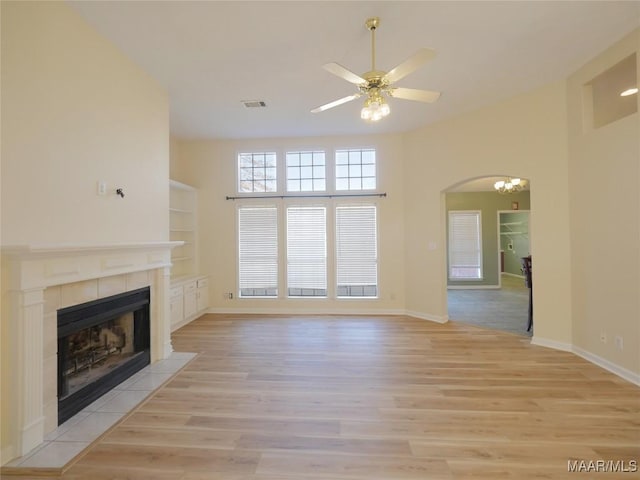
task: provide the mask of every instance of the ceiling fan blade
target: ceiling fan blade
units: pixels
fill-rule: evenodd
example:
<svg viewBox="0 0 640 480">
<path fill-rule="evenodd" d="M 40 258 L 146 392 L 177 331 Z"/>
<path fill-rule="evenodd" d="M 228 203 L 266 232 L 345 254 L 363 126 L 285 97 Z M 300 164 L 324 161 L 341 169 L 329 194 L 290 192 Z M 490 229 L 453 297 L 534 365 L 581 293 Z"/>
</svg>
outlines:
<svg viewBox="0 0 640 480">
<path fill-rule="evenodd" d="M 434 50 L 426 48 L 421 49 L 412 56 L 387 73 L 383 78 L 387 81 L 389 85 L 403 78 L 416 70 L 431 59 L 435 57 L 436 53 Z"/>
<path fill-rule="evenodd" d="M 332 108 L 343 104 L 358 98 L 362 95 L 360 94 L 354 94 L 331 102 L 323 105 L 311 110 L 311 113 L 318 113 Z"/>
<path fill-rule="evenodd" d="M 388 92 L 391 97 L 430 103 L 434 102 L 440 97 L 441 93 L 439 92 L 423 90 L 404 88 L 391 88 Z"/>
<path fill-rule="evenodd" d="M 358 85 L 365 84 L 366 80 L 341 65 L 337 63 L 330 63 L 323 65 L 323 68 L 329 72 L 337 76 L 346 80 L 351 83 Z"/>
</svg>

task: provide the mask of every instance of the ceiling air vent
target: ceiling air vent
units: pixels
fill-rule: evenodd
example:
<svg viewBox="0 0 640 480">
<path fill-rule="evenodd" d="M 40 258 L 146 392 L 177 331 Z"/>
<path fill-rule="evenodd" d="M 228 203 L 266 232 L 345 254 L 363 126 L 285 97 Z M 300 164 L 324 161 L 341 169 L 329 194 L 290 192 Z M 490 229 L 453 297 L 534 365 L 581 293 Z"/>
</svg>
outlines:
<svg viewBox="0 0 640 480">
<path fill-rule="evenodd" d="M 262 108 L 266 107 L 266 103 L 264 101 L 256 100 L 243 100 L 242 102 L 246 108 Z"/>
</svg>

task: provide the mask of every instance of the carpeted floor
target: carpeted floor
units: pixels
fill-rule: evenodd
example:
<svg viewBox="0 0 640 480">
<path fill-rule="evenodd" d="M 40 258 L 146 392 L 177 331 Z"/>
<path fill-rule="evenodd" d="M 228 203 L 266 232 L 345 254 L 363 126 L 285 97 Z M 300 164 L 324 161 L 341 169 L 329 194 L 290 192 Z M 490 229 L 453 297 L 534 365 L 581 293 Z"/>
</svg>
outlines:
<svg viewBox="0 0 640 480">
<path fill-rule="evenodd" d="M 448 310 L 449 320 L 458 321 L 486 328 L 509 332 L 525 336 L 531 336 L 531 332 L 526 332 L 529 296 L 529 291 L 524 284 L 524 279 L 502 275 L 502 289 L 448 290 Z"/>
</svg>

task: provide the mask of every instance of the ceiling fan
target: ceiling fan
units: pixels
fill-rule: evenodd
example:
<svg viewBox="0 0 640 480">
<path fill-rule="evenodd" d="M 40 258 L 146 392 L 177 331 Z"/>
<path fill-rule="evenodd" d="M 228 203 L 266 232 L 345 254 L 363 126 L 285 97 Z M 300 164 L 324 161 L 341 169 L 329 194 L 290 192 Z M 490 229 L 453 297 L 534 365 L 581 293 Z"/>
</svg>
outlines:
<svg viewBox="0 0 640 480">
<path fill-rule="evenodd" d="M 354 84 L 358 87 L 358 92 L 323 105 L 311 110 L 312 114 L 321 112 L 364 96 L 366 97 L 365 104 L 361 111 L 361 118 L 368 121 L 377 121 L 389 114 L 390 109 L 384 97 L 387 96 L 395 98 L 431 103 L 439 98 L 440 92 L 397 87 L 393 87 L 393 84 L 416 70 L 435 56 L 435 51 L 427 48 L 422 48 L 412 56 L 388 72 L 376 70 L 375 45 L 375 32 L 380 23 L 379 17 L 373 17 L 366 20 L 365 26 L 371 32 L 372 54 L 372 66 L 370 71 L 364 73 L 360 76 L 337 63 L 329 63 L 322 66 L 329 72 Z"/>
</svg>

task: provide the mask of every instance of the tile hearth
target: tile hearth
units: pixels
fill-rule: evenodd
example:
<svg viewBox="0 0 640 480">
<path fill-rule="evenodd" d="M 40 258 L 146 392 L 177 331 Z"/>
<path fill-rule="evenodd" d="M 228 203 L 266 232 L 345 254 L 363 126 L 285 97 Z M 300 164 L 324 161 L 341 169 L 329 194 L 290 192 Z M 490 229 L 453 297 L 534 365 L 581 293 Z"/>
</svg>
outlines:
<svg viewBox="0 0 640 480">
<path fill-rule="evenodd" d="M 180 352 L 173 352 L 167 359 L 158 361 L 144 368 L 101 397 L 54 430 L 45 436 L 45 442 L 27 454 L 8 463 L 5 467 L 18 468 L 62 468 L 126 415 L 135 408 L 195 357 L 196 353 Z"/>
</svg>

